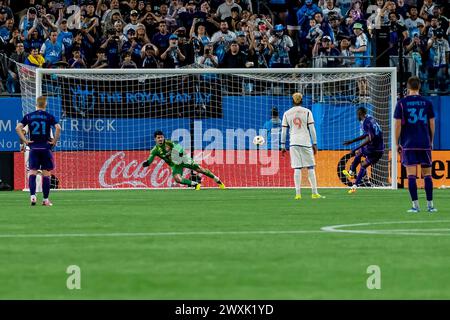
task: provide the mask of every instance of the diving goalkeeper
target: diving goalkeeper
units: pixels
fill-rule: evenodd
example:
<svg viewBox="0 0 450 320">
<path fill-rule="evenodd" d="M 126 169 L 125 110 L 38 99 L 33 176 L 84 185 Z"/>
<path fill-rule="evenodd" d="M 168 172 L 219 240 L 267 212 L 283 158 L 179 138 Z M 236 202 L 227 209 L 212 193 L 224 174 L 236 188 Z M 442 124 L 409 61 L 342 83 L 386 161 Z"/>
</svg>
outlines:
<svg viewBox="0 0 450 320">
<path fill-rule="evenodd" d="M 198 182 L 187 179 L 182 176 L 184 167 L 205 175 L 210 178 L 214 179 L 220 189 L 225 189 L 225 186 L 217 176 L 207 169 L 203 168 L 187 155 L 185 153 L 180 144 L 165 139 L 164 135 L 162 131 L 155 131 L 154 134 L 156 145 L 150 152 L 149 158 L 143 162 L 142 166 L 147 167 L 152 163 L 155 157 L 159 157 L 171 167 L 174 180 L 178 183 L 194 187 L 196 190 L 200 190 L 201 184 Z"/>
</svg>

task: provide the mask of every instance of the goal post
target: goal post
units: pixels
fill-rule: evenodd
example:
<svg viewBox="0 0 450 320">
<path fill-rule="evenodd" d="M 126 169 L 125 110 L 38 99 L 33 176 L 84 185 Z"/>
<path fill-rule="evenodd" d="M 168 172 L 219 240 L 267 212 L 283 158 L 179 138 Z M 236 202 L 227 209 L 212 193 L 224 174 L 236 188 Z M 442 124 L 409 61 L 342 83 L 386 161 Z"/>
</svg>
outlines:
<svg viewBox="0 0 450 320">
<path fill-rule="evenodd" d="M 63 189 L 158 188 L 180 187 L 174 181 L 169 168 L 158 159 L 149 167 L 144 168 L 140 165 L 148 156 L 149 150 L 154 146 L 153 135 L 154 130 L 162 130 L 168 139 L 178 141 L 198 163 L 214 172 L 230 187 L 276 188 L 293 186 L 292 172 L 288 155 L 284 157 L 279 153 L 281 130 L 280 121 L 284 112 L 292 106 L 291 95 L 295 92 L 301 92 L 304 98 L 303 105 L 312 110 L 318 137 L 317 174 L 319 187 L 346 187 L 347 182 L 339 171 L 350 162 L 349 148 L 341 143 L 360 135 L 360 127 L 355 110 L 362 105 L 376 118 L 382 127 L 386 148 L 383 158 L 368 173 L 363 185 L 368 187 L 397 188 L 397 153 L 393 150 L 394 134 L 394 123 L 392 119 L 397 97 L 396 68 L 256 69 L 208 69 L 192 66 L 187 69 L 36 69 L 20 64 L 23 113 L 34 110 L 36 96 L 48 95 L 48 111 L 56 116 L 63 128 L 61 138 L 55 150 L 56 174 Z M 266 143 L 262 146 L 255 146 L 252 142 L 255 135 L 264 135 Z M 214 182 L 204 177 L 204 186 L 214 186 Z M 192 173 L 185 169 L 185 176 Z"/>
</svg>

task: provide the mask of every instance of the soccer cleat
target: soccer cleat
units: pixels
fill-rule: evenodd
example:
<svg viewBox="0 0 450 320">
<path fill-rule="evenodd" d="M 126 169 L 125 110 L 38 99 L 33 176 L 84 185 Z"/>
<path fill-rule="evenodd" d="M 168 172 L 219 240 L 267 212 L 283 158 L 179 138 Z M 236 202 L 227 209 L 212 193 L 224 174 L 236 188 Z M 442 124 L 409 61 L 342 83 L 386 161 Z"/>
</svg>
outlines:
<svg viewBox="0 0 450 320">
<path fill-rule="evenodd" d="M 356 190 L 356 186 L 353 186 L 349 189 L 348 194 L 351 194 L 356 193 L 357 189 Z"/>
<path fill-rule="evenodd" d="M 227 188 L 226 187 L 221 181 L 219 184 L 218 182 L 218 187 L 223 190 Z"/>
<path fill-rule="evenodd" d="M 344 169 L 343 171 L 342 169 L 342 173 L 349 179 L 354 179 L 355 177 L 355 175 L 350 173 L 350 172 Z"/>
<path fill-rule="evenodd" d="M 197 190 L 197 191 L 201 189 L 201 184 L 199 183 L 195 186 L 195 190 Z"/>
<path fill-rule="evenodd" d="M 428 207 L 427 210 L 427 212 L 432 213 L 434 213 L 438 211 L 436 208 L 432 207 Z"/>
<path fill-rule="evenodd" d="M 407 210 L 407 213 L 419 213 L 420 211 L 420 209 L 418 208 L 412 207 L 411 209 Z"/>
<path fill-rule="evenodd" d="M 47 199 L 48 200 L 44 200 L 42 204 L 44 206 L 53 206 L 53 204 Z"/>
<path fill-rule="evenodd" d="M 311 198 L 314 199 L 326 198 L 324 197 L 326 196 L 323 196 L 317 193 L 318 194 L 312 194 Z"/>
<path fill-rule="evenodd" d="M 301 195 L 296 195 L 295 198 L 295 200 L 301 200 L 302 199 Z"/>
<path fill-rule="evenodd" d="M 32 195 L 30 198 L 31 201 L 31 205 L 34 206 L 36 205 L 37 200 L 35 195 Z"/>
</svg>

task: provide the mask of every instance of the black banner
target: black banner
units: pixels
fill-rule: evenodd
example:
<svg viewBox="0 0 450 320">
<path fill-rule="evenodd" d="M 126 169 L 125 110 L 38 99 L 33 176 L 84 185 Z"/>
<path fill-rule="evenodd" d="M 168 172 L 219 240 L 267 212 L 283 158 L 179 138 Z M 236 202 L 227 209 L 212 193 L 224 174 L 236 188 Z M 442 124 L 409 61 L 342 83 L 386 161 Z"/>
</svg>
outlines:
<svg viewBox="0 0 450 320">
<path fill-rule="evenodd" d="M 162 76 L 161 78 L 150 79 L 144 77 L 140 78 L 131 75 L 127 78 L 123 75 L 104 75 L 104 79 L 87 79 L 83 77 L 79 77 L 52 75 L 46 75 L 43 83 L 53 84 L 43 88 L 44 95 L 55 93 L 55 82 L 59 88 L 62 102 L 62 112 L 66 117 L 105 118 L 222 118 L 222 108 L 221 91 L 218 79 L 199 75 Z"/>
</svg>

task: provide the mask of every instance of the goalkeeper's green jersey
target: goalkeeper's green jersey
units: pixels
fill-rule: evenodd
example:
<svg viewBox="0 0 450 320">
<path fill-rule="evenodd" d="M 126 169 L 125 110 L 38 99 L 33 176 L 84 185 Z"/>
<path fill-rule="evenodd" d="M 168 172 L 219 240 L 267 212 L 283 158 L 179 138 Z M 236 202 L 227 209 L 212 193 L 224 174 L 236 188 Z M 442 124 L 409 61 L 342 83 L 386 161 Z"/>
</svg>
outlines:
<svg viewBox="0 0 450 320">
<path fill-rule="evenodd" d="M 167 163 L 171 167 L 175 165 L 175 164 L 172 160 L 171 156 L 172 154 L 172 150 L 174 150 L 179 154 L 184 154 L 184 151 L 181 145 L 170 140 L 165 140 L 163 144 L 161 146 L 157 145 L 150 151 L 150 155 L 147 161 L 150 165 L 152 163 L 155 157 L 159 157 L 160 158 Z"/>
</svg>

